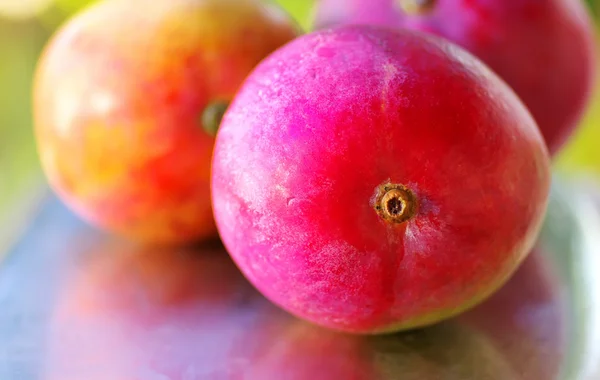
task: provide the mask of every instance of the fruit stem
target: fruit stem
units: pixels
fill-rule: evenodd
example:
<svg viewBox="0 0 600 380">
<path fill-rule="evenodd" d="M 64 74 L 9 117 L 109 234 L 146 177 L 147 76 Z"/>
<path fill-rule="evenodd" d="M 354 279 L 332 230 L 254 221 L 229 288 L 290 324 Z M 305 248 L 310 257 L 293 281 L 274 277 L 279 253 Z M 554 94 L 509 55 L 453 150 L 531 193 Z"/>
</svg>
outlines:
<svg viewBox="0 0 600 380">
<path fill-rule="evenodd" d="M 416 214 L 417 204 L 417 199 L 412 191 L 403 185 L 399 184 L 386 183 L 377 187 L 374 207 L 379 216 L 385 221 L 396 224 L 404 223 L 412 218 Z"/>
<path fill-rule="evenodd" d="M 414 15 L 423 14 L 431 10 L 435 4 L 435 0 L 397 0 L 400 7 L 404 12 L 410 15 Z"/>
<path fill-rule="evenodd" d="M 209 104 L 204 110 L 201 116 L 201 122 L 203 130 L 210 136 L 215 137 L 223 117 L 229 105 L 229 103 L 225 101 L 216 101 Z"/>
</svg>

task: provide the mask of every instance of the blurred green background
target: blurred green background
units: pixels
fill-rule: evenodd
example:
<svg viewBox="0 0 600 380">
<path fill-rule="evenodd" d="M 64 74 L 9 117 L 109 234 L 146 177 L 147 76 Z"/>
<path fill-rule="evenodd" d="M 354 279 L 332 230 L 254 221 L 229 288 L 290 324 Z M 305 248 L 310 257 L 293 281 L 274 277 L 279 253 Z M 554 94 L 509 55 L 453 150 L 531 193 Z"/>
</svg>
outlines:
<svg viewBox="0 0 600 380">
<path fill-rule="evenodd" d="M 32 130 L 31 109 L 31 96 L 32 78 L 37 59 L 46 41 L 58 27 L 74 13 L 88 4 L 90 0 L 0 0 L 0 211 L 0 226 L 11 226 L 0 231 L 0 250 L 11 242 L 11 237 L 17 236 L 18 229 L 22 228 L 46 192 L 45 182 L 43 178 L 36 153 Z M 600 182 L 600 149 L 596 146 L 600 138 L 600 85 L 597 90 L 588 113 L 576 135 L 558 159 L 556 163 L 557 170 L 570 174 L 591 173 L 591 178 L 597 178 Z M 313 0 L 278 0 L 299 22 L 305 30 L 309 30 Z M 587 0 L 594 15 L 600 14 L 600 0 Z"/>
</svg>

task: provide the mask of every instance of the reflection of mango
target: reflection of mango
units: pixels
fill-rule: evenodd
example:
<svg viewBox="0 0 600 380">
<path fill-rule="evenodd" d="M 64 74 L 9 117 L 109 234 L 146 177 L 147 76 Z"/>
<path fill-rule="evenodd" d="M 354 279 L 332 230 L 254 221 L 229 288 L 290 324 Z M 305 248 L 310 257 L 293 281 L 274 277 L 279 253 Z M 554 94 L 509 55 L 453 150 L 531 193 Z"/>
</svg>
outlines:
<svg viewBox="0 0 600 380">
<path fill-rule="evenodd" d="M 218 247 L 208 247 L 200 251 L 180 250 L 141 250 L 104 244 L 81 262 L 81 267 L 74 272 L 65 274 L 66 283 L 56 305 L 50 330 L 48 362 L 45 369 L 46 379 L 63 380 L 229 379 L 310 379 L 371 380 L 373 369 L 368 355 L 362 356 L 360 340 L 319 329 L 293 318 L 271 305 L 246 282 L 224 250 Z"/>
<path fill-rule="evenodd" d="M 99 241 L 91 252 L 72 244 L 63 254 L 79 265 L 63 268 L 61 289 L 54 304 L 47 343 L 48 350 L 43 371 L 45 380 L 145 380 L 149 379 L 296 380 L 465 380 L 545 380 L 553 377 L 562 358 L 561 343 L 563 321 L 558 295 L 541 254 L 532 254 L 507 285 L 487 302 L 459 318 L 438 325 L 404 334 L 376 336 L 352 336 L 321 329 L 294 318 L 275 307 L 249 285 L 220 245 L 206 246 L 197 250 L 159 250 L 126 246 L 114 241 Z"/>
<path fill-rule="evenodd" d="M 480 331 L 493 341 L 494 346 L 510 361 L 512 368 L 520 375 L 518 379 L 535 380 L 542 380 L 555 378 L 560 369 L 565 352 L 566 326 L 566 317 L 565 308 L 560 297 L 559 279 L 544 254 L 539 250 L 534 250 L 508 283 L 484 304 L 457 319 Z"/>
</svg>

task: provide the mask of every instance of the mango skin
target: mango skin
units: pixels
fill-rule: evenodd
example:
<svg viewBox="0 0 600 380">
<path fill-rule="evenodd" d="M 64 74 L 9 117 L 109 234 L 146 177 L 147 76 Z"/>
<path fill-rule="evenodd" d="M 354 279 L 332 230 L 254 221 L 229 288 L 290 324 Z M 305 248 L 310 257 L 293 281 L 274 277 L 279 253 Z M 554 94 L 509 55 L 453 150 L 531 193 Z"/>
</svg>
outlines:
<svg viewBox="0 0 600 380">
<path fill-rule="evenodd" d="M 593 23 L 582 0 L 431 0 L 431 9 L 420 14 L 408 14 L 401 9 L 399 0 L 322 0 L 317 3 L 315 14 L 315 27 L 319 29 L 335 25 L 354 24 L 369 24 L 416 30 L 441 36 L 461 46 L 482 60 L 513 88 L 534 116 L 552 155 L 559 152 L 580 122 L 590 101 L 597 71 L 596 64 L 596 48 Z"/>
<path fill-rule="evenodd" d="M 38 65 L 34 88 L 35 129 L 41 161 L 51 186 L 68 205 L 90 223 L 132 239 L 155 244 L 182 244 L 216 235 L 210 203 L 209 176 L 214 138 L 203 130 L 200 117 L 207 106 L 216 101 L 230 101 L 249 72 L 267 55 L 297 35 L 299 29 L 282 10 L 257 0 L 177 0 L 171 1 L 107 0 L 88 8 L 68 22 L 51 40 Z"/>
<path fill-rule="evenodd" d="M 381 333 L 415 328 L 436 323 L 473 307 L 499 288 L 526 257 L 537 237 L 546 208 L 550 179 L 549 154 L 533 118 L 512 90 L 474 56 L 442 39 L 411 31 L 369 26 L 339 26 L 300 37 L 264 60 L 247 79 L 225 116 L 215 143 L 212 176 L 213 209 L 222 241 L 244 274 L 267 298 L 298 317 L 328 328 L 354 333 Z M 373 203 L 376 190 L 385 183 L 402 184 L 413 192 L 418 202 L 414 216 L 404 223 L 390 224 L 378 216 Z"/>
</svg>

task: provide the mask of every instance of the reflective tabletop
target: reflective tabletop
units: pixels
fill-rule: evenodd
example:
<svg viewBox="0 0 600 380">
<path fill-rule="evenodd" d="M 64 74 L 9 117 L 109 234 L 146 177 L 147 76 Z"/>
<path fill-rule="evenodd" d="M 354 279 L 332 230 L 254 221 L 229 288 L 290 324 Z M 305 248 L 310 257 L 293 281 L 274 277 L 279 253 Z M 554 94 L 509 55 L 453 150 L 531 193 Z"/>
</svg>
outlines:
<svg viewBox="0 0 600 380">
<path fill-rule="evenodd" d="M 386 379 L 423 380 L 600 379 L 600 281 L 596 274 L 600 268 L 600 198 L 585 188 L 555 183 L 545 226 L 538 246 L 508 283 L 486 302 L 457 318 L 424 329 L 382 336 L 352 336 L 324 330 L 292 317 L 268 302 L 243 278 L 218 241 L 182 249 L 156 249 L 140 247 L 103 234 L 82 223 L 50 195 L 27 230 L 0 266 L 0 380 L 179 380 L 208 379 L 287 380 L 369 380 Z"/>
</svg>

